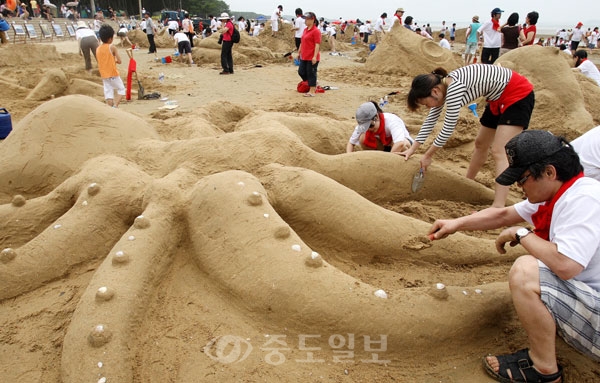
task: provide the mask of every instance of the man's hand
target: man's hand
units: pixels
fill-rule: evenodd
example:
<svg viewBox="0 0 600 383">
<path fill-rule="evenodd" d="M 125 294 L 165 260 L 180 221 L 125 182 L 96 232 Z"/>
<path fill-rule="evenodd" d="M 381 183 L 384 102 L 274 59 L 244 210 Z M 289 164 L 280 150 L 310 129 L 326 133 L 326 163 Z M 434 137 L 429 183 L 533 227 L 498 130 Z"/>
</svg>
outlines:
<svg viewBox="0 0 600 383">
<path fill-rule="evenodd" d="M 519 227 L 511 227 L 502 231 L 496 239 L 495 243 L 498 253 L 502 254 L 506 254 L 505 244 L 508 243 L 512 248 L 518 245 L 515 235 L 516 231 Z"/>
<path fill-rule="evenodd" d="M 457 231 L 458 227 L 456 220 L 436 220 L 430 229 L 429 228 L 428 236 L 431 241 L 445 238 L 451 234 L 455 233 Z"/>
</svg>

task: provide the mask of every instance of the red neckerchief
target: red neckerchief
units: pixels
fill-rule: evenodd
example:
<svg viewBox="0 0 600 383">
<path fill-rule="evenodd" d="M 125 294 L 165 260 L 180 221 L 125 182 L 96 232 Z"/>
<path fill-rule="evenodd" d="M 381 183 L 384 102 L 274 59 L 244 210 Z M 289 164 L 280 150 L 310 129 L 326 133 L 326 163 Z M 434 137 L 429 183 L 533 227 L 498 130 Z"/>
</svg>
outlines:
<svg viewBox="0 0 600 383">
<path fill-rule="evenodd" d="M 539 206 L 537 212 L 532 215 L 532 220 L 535 227 L 534 233 L 543 239 L 549 240 L 549 232 L 554 206 L 557 200 L 562 196 L 565 191 L 573 185 L 575 181 L 584 176 L 583 172 L 581 172 L 568 181 L 564 182 L 552 199 L 544 204 Z"/>
<path fill-rule="evenodd" d="M 500 27 L 499 21 L 494 18 L 492 18 L 493 30 L 498 31 Z"/>
<path fill-rule="evenodd" d="M 392 144 L 392 137 L 387 137 L 385 130 L 385 121 L 383 113 L 379 113 L 380 125 L 376 133 L 369 130 L 366 131 L 363 143 L 366 146 L 377 150 L 377 136 L 379 136 L 379 139 L 384 146 L 388 146 Z"/>
<path fill-rule="evenodd" d="M 394 15 L 399 21 L 400 25 L 402 25 L 402 18 L 396 14 Z"/>
<path fill-rule="evenodd" d="M 587 58 L 581 58 L 579 62 L 579 66 L 580 65 L 584 62 L 587 61 Z"/>
</svg>

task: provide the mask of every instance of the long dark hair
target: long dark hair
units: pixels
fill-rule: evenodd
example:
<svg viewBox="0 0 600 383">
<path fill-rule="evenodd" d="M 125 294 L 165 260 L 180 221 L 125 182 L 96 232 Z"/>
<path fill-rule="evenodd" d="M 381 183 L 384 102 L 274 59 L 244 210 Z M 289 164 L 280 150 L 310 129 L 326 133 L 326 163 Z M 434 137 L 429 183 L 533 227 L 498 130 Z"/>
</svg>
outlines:
<svg viewBox="0 0 600 383">
<path fill-rule="evenodd" d="M 442 83 L 443 78 L 447 77 L 448 73 L 444 68 L 439 67 L 430 73 L 416 76 L 413 80 L 411 86 L 407 99 L 407 105 L 410 111 L 414 111 L 418 109 L 419 105 L 418 100 L 430 96 L 434 87 Z"/>
</svg>

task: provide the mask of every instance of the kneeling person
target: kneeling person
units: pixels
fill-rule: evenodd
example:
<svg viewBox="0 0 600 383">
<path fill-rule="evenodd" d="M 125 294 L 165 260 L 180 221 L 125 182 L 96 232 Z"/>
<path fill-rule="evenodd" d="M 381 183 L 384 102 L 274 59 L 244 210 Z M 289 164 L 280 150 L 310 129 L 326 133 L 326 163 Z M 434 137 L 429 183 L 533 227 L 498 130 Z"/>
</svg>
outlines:
<svg viewBox="0 0 600 383">
<path fill-rule="evenodd" d="M 355 146 L 360 146 L 364 150 L 377 150 L 390 152 L 398 154 L 403 151 L 411 147 L 413 141 L 402 119 L 391 113 L 384 113 L 379 107 L 376 102 L 371 101 L 360 105 L 356 112 L 357 125 L 348 143 L 346 152 L 353 152 Z"/>
</svg>

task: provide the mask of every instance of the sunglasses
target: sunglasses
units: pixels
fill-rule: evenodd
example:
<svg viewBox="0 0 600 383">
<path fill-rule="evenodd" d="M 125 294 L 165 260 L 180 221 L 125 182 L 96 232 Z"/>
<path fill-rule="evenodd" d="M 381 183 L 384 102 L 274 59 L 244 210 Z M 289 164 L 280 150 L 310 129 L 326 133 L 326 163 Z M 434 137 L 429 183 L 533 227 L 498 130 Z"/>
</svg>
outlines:
<svg viewBox="0 0 600 383">
<path fill-rule="evenodd" d="M 522 187 L 527 180 L 532 174 L 533 173 L 530 173 L 528 174 L 516 182 L 519 187 Z"/>
<path fill-rule="evenodd" d="M 373 127 L 378 120 L 378 118 L 379 120 L 378 115 L 375 115 L 372 119 L 370 123 L 370 127 Z"/>
</svg>

